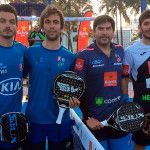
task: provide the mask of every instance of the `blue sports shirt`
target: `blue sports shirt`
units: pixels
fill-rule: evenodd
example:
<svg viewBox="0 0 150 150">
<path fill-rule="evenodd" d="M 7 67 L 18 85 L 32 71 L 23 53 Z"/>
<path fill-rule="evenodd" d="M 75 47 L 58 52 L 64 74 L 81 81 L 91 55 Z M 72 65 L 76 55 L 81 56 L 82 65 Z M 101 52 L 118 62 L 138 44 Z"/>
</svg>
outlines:
<svg viewBox="0 0 150 150">
<path fill-rule="evenodd" d="M 26 76 L 29 72 L 29 96 L 28 103 L 26 111 L 26 116 L 29 118 L 30 122 L 41 124 L 55 124 L 58 115 L 59 109 L 56 98 L 55 97 L 53 93 L 53 83 L 56 76 L 64 71 L 68 70 L 72 67 L 75 57 L 75 55 L 73 54 L 63 46 L 56 50 L 50 50 L 43 47 L 42 44 L 38 44 L 40 45 L 34 45 L 28 49 L 25 53 L 25 72 L 24 76 Z M 70 121 L 69 114 L 69 110 L 66 110 L 63 117 L 62 123 L 65 123 Z"/>
<path fill-rule="evenodd" d="M 121 92 L 121 85 L 122 67 L 122 63 L 124 55 L 124 51 L 122 47 L 118 45 L 114 44 L 111 44 L 112 51 L 110 57 L 106 56 L 97 46 L 95 41 L 88 47 L 84 50 L 78 54 L 75 65 L 75 69 L 74 69 L 78 74 L 84 78 L 86 86 L 85 92 L 82 98 L 81 97 L 81 101 L 85 102 L 83 105 L 83 114 L 87 115 L 83 117 L 87 118 L 85 117 L 91 117 L 95 118 L 100 121 L 102 121 L 109 118 L 108 117 L 124 102 L 121 100 L 122 93 Z M 84 108 L 88 113 L 84 113 Z"/>
<path fill-rule="evenodd" d="M 0 46 L 0 114 L 2 114 L 10 112 L 19 112 L 21 111 L 22 101 L 22 80 L 23 64 L 23 60 L 25 48 L 21 43 L 14 43 L 13 46 L 9 47 L 6 47 Z"/>
</svg>

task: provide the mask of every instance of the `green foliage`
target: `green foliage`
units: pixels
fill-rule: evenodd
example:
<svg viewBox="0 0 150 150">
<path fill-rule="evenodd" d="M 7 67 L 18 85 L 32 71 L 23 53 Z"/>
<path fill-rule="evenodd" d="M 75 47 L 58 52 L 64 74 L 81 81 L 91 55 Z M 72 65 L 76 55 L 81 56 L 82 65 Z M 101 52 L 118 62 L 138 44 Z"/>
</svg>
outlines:
<svg viewBox="0 0 150 150">
<path fill-rule="evenodd" d="M 56 6 L 58 8 L 63 11 L 64 15 L 64 16 L 69 17 L 79 17 L 83 16 L 84 13 L 89 10 L 92 10 L 92 6 L 90 4 L 89 6 L 90 0 L 53 0 L 52 3 L 52 5 Z M 73 49 L 72 47 L 71 36 L 71 32 L 74 25 L 77 25 L 77 22 L 66 22 L 65 27 L 66 33 L 67 31 L 68 41 L 68 48 L 72 50 Z"/>
<path fill-rule="evenodd" d="M 61 9 L 63 12 L 65 16 L 70 17 L 70 16 L 73 17 L 78 17 L 82 16 L 83 13 L 88 10 L 92 10 L 92 6 L 90 5 L 89 4 L 90 0 L 53 0 L 52 3 L 53 5 Z"/>
<path fill-rule="evenodd" d="M 100 9 L 99 7 L 100 12 L 104 10 L 105 8 L 106 10 L 106 14 L 112 14 L 110 15 L 115 16 L 117 12 L 118 10 L 119 12 L 119 13 L 123 16 L 127 23 L 128 22 L 129 24 L 130 20 L 130 19 L 128 15 L 127 14 L 127 8 L 125 3 L 123 2 L 125 1 L 119 0 L 101 0 L 101 4 Z"/>
<path fill-rule="evenodd" d="M 91 5 L 90 4 L 91 1 L 89 0 L 52 0 L 51 5 L 53 5 L 60 9 L 64 14 L 65 17 L 79 17 L 83 16 L 83 15 L 86 11 L 91 10 L 93 9 Z M 67 33 L 68 39 L 68 48 L 72 49 L 71 36 L 70 36 L 72 28 L 75 24 L 76 25 L 78 24 L 75 22 L 68 22 L 67 21 L 66 26 L 65 28 Z M 29 2 L 42 3 L 46 4 L 48 3 L 47 0 L 7 0 L 7 1 L 12 3 L 15 2 Z"/>
<path fill-rule="evenodd" d="M 133 41 L 137 40 L 140 36 L 140 32 L 137 32 L 132 36 L 131 41 Z"/>
<path fill-rule="evenodd" d="M 16 3 L 21 2 L 25 2 L 23 3 L 29 2 L 38 3 L 42 3 L 47 4 L 47 0 L 31 0 L 33 1 L 29 0 L 6 0 L 6 1 L 11 3 L 15 3 L 18 2 Z"/>
<path fill-rule="evenodd" d="M 127 8 L 131 8 L 130 14 L 131 13 L 139 14 L 141 11 L 141 0 L 123 0 L 123 1 L 125 4 Z M 150 4 L 150 0 L 147 0 L 147 4 Z"/>
<path fill-rule="evenodd" d="M 120 14 L 124 17 L 125 21 L 129 23 L 130 21 L 130 19 L 128 15 L 127 14 L 127 8 L 128 10 L 129 11 L 128 7 L 129 9 L 130 7 L 130 14 L 139 14 L 141 11 L 141 0 L 102 0 L 100 1 L 101 5 L 99 11 L 100 9 L 100 12 L 105 9 L 106 9 L 106 12 L 107 14 L 112 13 L 110 14 L 115 15 L 117 10 L 119 10 Z M 150 4 L 150 0 L 147 0 L 147 4 Z"/>
</svg>

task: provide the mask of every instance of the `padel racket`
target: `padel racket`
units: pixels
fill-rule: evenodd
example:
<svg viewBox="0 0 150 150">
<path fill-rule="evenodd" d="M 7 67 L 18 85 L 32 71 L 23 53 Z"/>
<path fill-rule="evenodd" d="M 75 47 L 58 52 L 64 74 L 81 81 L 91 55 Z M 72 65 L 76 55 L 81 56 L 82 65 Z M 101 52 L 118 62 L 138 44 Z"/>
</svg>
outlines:
<svg viewBox="0 0 150 150">
<path fill-rule="evenodd" d="M 142 130 L 145 134 L 149 135 L 150 133 L 150 113 L 146 114 L 145 113 L 145 117 L 144 122 L 142 126 Z"/>
<path fill-rule="evenodd" d="M 1 141 L 6 142 L 14 143 L 18 143 L 24 141 L 26 139 L 28 132 L 28 124 L 27 120 L 23 114 L 19 112 L 9 112 L 11 113 L 7 113 L 1 116 L 0 120 L 1 132 Z"/>
<path fill-rule="evenodd" d="M 138 104 L 134 102 L 129 102 L 131 103 L 126 103 L 119 107 L 108 119 L 103 121 L 104 122 L 100 122 L 105 126 L 109 126 L 118 130 L 128 132 L 133 132 L 139 130 L 143 124 L 144 120 L 144 112 L 141 106 Z"/>
<path fill-rule="evenodd" d="M 54 86 L 53 88 L 55 96 L 56 96 L 59 107 L 59 112 L 58 117 L 56 121 L 57 124 L 61 124 L 62 118 L 65 111 L 69 106 L 69 101 L 73 98 L 77 98 L 79 99 L 82 95 L 84 91 L 85 87 L 84 80 L 80 77 L 74 72 L 70 71 L 66 71 L 57 76 L 54 82 Z"/>
</svg>

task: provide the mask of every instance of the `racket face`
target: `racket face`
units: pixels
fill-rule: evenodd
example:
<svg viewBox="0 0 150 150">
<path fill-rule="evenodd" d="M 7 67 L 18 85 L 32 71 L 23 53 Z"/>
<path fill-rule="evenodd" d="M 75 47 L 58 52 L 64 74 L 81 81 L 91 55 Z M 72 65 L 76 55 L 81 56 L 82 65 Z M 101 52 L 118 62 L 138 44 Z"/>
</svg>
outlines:
<svg viewBox="0 0 150 150">
<path fill-rule="evenodd" d="M 140 129 L 144 121 L 144 112 L 142 108 L 139 104 L 132 102 L 131 103 L 127 103 L 121 106 L 117 111 L 117 116 L 116 120 L 119 126 L 122 131 L 131 132 L 132 132 L 136 131 Z"/>
<path fill-rule="evenodd" d="M 150 113 L 146 114 L 145 113 L 145 117 L 144 122 L 142 128 L 142 130 L 145 134 L 150 135 Z"/>
<path fill-rule="evenodd" d="M 85 87 L 85 85 L 83 79 L 80 77 L 75 73 L 71 71 L 66 71 L 56 77 L 54 84 L 53 90 L 55 95 L 58 99 L 58 101 L 63 101 L 65 103 L 69 103 L 69 100 L 74 97 L 75 98 L 80 98 L 82 95 L 84 91 Z"/>
<path fill-rule="evenodd" d="M 2 139 L 4 142 L 17 143 L 21 142 L 26 139 L 28 132 L 28 123 L 25 117 L 22 113 L 16 112 L 10 112 L 12 113 L 8 113 L 1 116 L 1 121 L 2 135 Z"/>
</svg>

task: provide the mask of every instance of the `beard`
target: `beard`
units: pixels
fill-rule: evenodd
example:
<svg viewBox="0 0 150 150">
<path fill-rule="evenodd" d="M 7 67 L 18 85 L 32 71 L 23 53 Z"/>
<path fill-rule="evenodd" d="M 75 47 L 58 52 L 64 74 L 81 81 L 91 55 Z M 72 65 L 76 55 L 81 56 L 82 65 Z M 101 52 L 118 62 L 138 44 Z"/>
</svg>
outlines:
<svg viewBox="0 0 150 150">
<path fill-rule="evenodd" d="M 148 36 L 144 34 L 141 35 L 146 39 L 150 40 L 150 36 Z"/>
<path fill-rule="evenodd" d="M 101 38 L 97 39 L 97 44 L 100 45 L 105 46 L 109 44 L 110 44 L 111 41 L 109 37 L 104 37 L 108 39 L 107 40 L 103 40 L 103 37 L 99 37 Z"/>
<path fill-rule="evenodd" d="M 2 35 L 3 38 L 7 39 L 11 39 L 15 36 L 13 35 Z"/>
<path fill-rule="evenodd" d="M 149 32 L 150 34 L 150 30 L 144 31 L 141 27 L 141 33 L 144 38 L 150 40 L 150 35 L 149 33 L 149 37 L 146 33 L 148 33 Z"/>
<path fill-rule="evenodd" d="M 48 41 L 55 41 L 59 39 L 60 37 L 60 33 L 58 33 L 54 36 L 51 36 L 47 34 L 46 35 L 47 40 L 48 38 Z"/>
<path fill-rule="evenodd" d="M 4 31 L 0 33 L 0 37 L 1 36 L 5 39 L 11 39 L 15 36 L 16 32 L 8 29 L 9 30 L 4 30 Z M 11 33 L 8 34 L 5 32 L 9 31 Z"/>
</svg>

